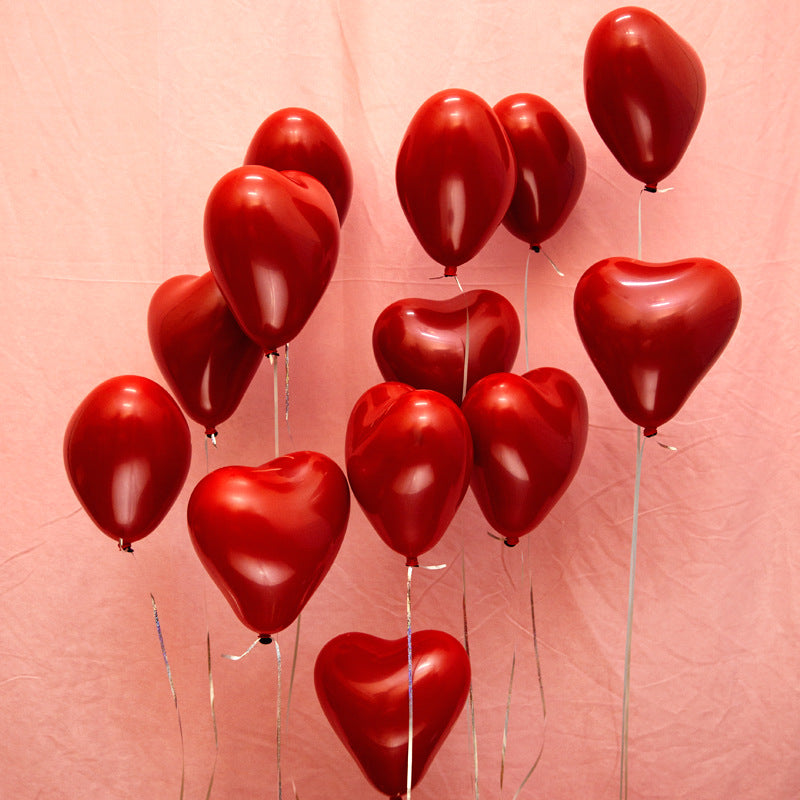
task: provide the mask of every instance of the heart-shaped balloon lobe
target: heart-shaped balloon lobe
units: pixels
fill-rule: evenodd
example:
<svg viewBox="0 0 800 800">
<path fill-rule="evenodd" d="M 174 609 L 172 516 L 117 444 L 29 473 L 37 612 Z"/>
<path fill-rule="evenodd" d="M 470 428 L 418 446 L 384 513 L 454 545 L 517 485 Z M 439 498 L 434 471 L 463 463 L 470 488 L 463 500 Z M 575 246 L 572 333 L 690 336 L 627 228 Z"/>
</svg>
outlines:
<svg viewBox="0 0 800 800">
<path fill-rule="evenodd" d="M 326 575 L 341 546 L 349 517 L 350 495 L 345 475 L 335 462 L 323 454 L 301 450 L 278 458 L 258 467 L 228 466 L 216 470 L 199 481 L 190 498 L 187 513 L 189 530 L 194 547 L 202 563 L 242 622 L 260 635 L 269 635 L 284 629 L 294 621 Z"/>
<path fill-rule="evenodd" d="M 741 291 L 732 273 L 720 263 L 704 258 L 692 258 L 665 263 L 652 263 L 618 257 L 605 259 L 591 266 L 579 280 L 574 293 L 574 312 L 578 331 L 590 358 L 623 414 L 643 429 L 646 436 L 654 435 L 659 427 L 675 415 L 720 355 L 733 334 L 741 312 Z"/>
<path fill-rule="evenodd" d="M 412 298 L 396 301 L 381 312 L 374 325 L 372 343 L 377 364 L 385 380 L 406 383 L 418 389 L 430 389 L 441 392 L 460 405 L 464 389 L 464 372 L 465 352 L 468 346 L 467 388 L 486 375 L 510 370 L 516 358 L 520 337 L 520 326 L 516 311 L 508 300 L 498 293 L 488 290 L 473 290 L 443 301 Z"/>
<path fill-rule="evenodd" d="M 384 795 L 397 798 L 406 793 L 409 731 L 409 699 L 407 639 L 386 640 L 362 633 L 345 633 L 328 642 L 319 653 L 315 667 L 315 685 L 318 699 L 332 727 L 374 787 Z M 423 630 L 411 634 L 413 703 L 412 786 L 420 781 L 462 710 L 469 690 L 471 665 L 464 647 L 452 635 L 436 630 Z"/>
<path fill-rule="evenodd" d="M 521 536 L 530 532 L 544 519 L 572 482 L 582 459 L 588 434 L 588 407 L 583 391 L 575 379 L 560 369 L 546 367 L 533 370 L 522 376 L 511 374 L 493 374 L 479 381 L 467 394 L 461 408 L 470 426 L 475 452 L 471 488 L 485 517 L 495 530 L 504 536 L 509 547 L 515 545 Z"/>
<path fill-rule="evenodd" d="M 402 383 L 386 382 L 372 387 L 359 398 L 351 412 L 346 433 L 345 449 L 347 473 L 353 493 L 373 527 L 388 546 L 405 557 L 408 566 L 417 566 L 418 556 L 432 548 L 441 538 L 452 520 L 468 488 L 472 459 L 472 444 L 466 420 L 457 405 L 440 393 L 429 390 L 416 390 Z"/>
<path fill-rule="evenodd" d="M 262 349 L 242 331 L 209 272 L 202 276 L 180 275 L 168 279 L 154 293 L 148 309 L 148 333 L 152 352 L 162 374 L 187 415 L 204 427 L 207 435 L 216 435 L 216 426 L 230 417 L 236 409 L 253 378 L 263 357 Z"/>
<path fill-rule="evenodd" d="M 221 178 L 211 191 L 206 206 L 204 221 L 205 246 L 211 271 L 228 305 L 245 333 L 268 354 L 294 338 L 305 325 L 329 284 L 338 257 L 339 223 L 336 208 L 330 195 L 318 180 L 303 173 L 291 171 L 279 172 L 263 166 L 251 165 L 234 169 Z"/>
</svg>

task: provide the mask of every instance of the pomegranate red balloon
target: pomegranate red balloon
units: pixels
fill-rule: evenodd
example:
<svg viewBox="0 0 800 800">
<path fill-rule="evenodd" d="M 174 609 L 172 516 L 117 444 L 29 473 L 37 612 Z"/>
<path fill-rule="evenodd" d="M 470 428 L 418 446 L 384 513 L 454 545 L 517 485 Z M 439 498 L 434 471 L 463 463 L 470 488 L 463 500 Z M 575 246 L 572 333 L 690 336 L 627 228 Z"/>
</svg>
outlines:
<svg viewBox="0 0 800 800">
<path fill-rule="evenodd" d="M 347 426 L 345 448 L 347 473 L 353 493 L 373 527 L 387 545 L 405 557 L 408 566 L 417 566 L 419 556 L 432 548 L 445 533 L 468 488 L 472 457 L 472 445 L 468 426 L 458 406 L 442 394 L 429 390 L 416 390 L 402 383 L 386 382 L 370 388 L 356 401 Z"/>
<path fill-rule="evenodd" d="M 320 181 L 330 194 L 336 206 L 340 224 L 344 222 L 351 202 L 353 187 L 353 177 L 350 161 L 343 145 L 332 129 L 319 115 L 305 108 L 291 107 L 275 111 L 262 122 L 250 143 L 244 161 L 245 165 L 261 165 L 280 171 L 292 170 L 307 173 Z"/>
<path fill-rule="evenodd" d="M 587 270 L 577 284 L 574 296 L 574 314 L 580 336 L 593 363 L 623 414 L 643 429 L 646 436 L 655 435 L 657 429 L 676 414 L 722 352 L 735 330 L 741 312 L 741 293 L 736 278 L 722 265 L 706 258 L 691 258 L 665 263 L 651 263 L 618 257 L 601 260 Z"/>
<path fill-rule="evenodd" d="M 406 383 L 418 389 L 431 389 L 442 393 L 460 405 L 464 384 L 465 352 L 468 348 L 467 388 L 486 375 L 510 370 L 517 355 L 520 337 L 520 325 L 515 309 L 504 296 L 489 290 L 473 290 L 442 301 L 412 298 L 396 301 L 382 311 L 374 324 L 372 342 L 376 362 L 385 380 Z"/>
<path fill-rule="evenodd" d="M 156 529 L 178 497 L 188 474 L 191 458 L 191 448 L 189 428 L 181 410 L 166 390 L 150 379 L 134 375 L 124 375 L 109 379 L 92 390 L 76 409 L 67 425 L 63 448 L 65 467 L 72 487 L 86 512 L 101 531 L 127 548 Z"/>
<path fill-rule="evenodd" d="M 516 188 L 509 208 L 503 220 L 503 224 L 514 236 L 536 247 L 559 231 L 577 203 L 584 184 L 586 172 L 586 159 L 583 145 L 576 131 L 553 105 L 539 96 L 526 93 L 518 93 L 505 98 L 495 105 L 494 109 L 510 140 L 516 163 Z"/>
<path fill-rule="evenodd" d="M 327 190 L 315 178 L 299 172 L 279 172 L 263 166 L 245 166 L 234 169 L 221 178 L 212 190 L 207 202 L 204 221 L 205 243 L 210 268 L 225 300 L 245 333 L 268 354 L 294 338 L 304 327 L 327 287 L 335 268 L 339 245 L 339 224 L 335 206 Z"/>
<path fill-rule="evenodd" d="M 148 331 L 151 348 L 156 362 L 169 387 L 188 416 L 203 426 L 207 435 L 216 434 L 216 427 L 234 413 L 251 382 L 263 357 L 262 349 L 243 332 L 224 300 L 211 274 L 201 276 L 181 275 L 170 278 L 157 289 L 150 302 L 148 313 Z"/>
<path fill-rule="evenodd" d="M 586 46 L 584 64 L 584 85 L 586 101 L 591 118 L 599 134 L 616 159 L 629 174 L 653 188 L 673 171 L 683 156 L 699 123 L 706 97 L 706 81 L 701 61 L 694 49 L 663 20 L 648 10 L 636 7 L 622 7 L 604 16 L 593 29 Z"/>
<path fill-rule="evenodd" d="M 455 275 L 458 266 L 472 259 L 483 247 L 499 225 L 507 210 L 514 190 L 515 170 L 513 155 L 506 135 L 492 108 L 479 96 L 467 90 L 451 89 L 437 93 L 423 103 L 411 120 L 400 147 L 396 164 L 396 185 L 401 206 L 416 237 L 430 257 L 445 267 L 445 275 Z"/>
<path fill-rule="evenodd" d="M 356 632 L 342 634 L 327 643 L 319 653 L 315 666 L 315 687 L 320 704 L 332 727 L 372 785 L 380 792 L 397 800 L 406 793 L 409 737 L 409 688 L 407 639 L 387 640 Z M 469 659 L 463 646 L 452 635 L 436 630 L 422 630 L 411 634 L 413 704 L 412 787 L 420 781 L 461 712 L 468 694 L 471 676 Z"/>
<path fill-rule="evenodd" d="M 259 467 L 229 466 L 212 471 L 198 483 L 189 500 L 187 516 L 191 539 L 200 560 L 243 624 L 263 637 L 281 631 L 294 621 L 328 572 L 341 546 L 349 517 L 350 493 L 344 473 L 331 459 L 320 453 L 301 451 L 279 457 Z"/>
<path fill-rule="evenodd" d="M 582 460 L 588 433 L 588 407 L 582 388 L 573 377 L 560 369 L 545 367 L 530 371 L 522 376 L 507 373 L 490 375 L 478 382 L 468 393 L 462 405 L 462 410 L 470 426 L 474 448 L 474 461 L 471 486 L 482 512 L 492 527 L 505 537 L 506 545 L 515 546 L 521 536 L 530 532 L 545 518 L 570 485 Z"/>
</svg>

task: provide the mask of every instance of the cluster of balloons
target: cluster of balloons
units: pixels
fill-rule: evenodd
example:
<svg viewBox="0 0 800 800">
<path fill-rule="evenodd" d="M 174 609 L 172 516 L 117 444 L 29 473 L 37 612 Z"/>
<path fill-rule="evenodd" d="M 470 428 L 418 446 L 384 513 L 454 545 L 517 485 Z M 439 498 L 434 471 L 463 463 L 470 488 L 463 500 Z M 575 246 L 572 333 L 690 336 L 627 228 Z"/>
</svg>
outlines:
<svg viewBox="0 0 800 800">
<path fill-rule="evenodd" d="M 579 383 L 562 369 L 547 367 L 513 375 L 521 326 L 511 303 L 496 291 L 474 290 L 441 302 L 412 297 L 392 303 L 376 317 L 371 344 L 384 382 L 367 389 L 353 406 L 345 432 L 346 473 L 327 455 L 308 451 L 289 453 L 256 467 L 227 466 L 199 480 L 188 501 L 187 523 L 196 553 L 242 623 L 265 640 L 292 624 L 326 575 L 340 548 L 348 523 L 352 493 L 380 538 L 411 567 L 441 540 L 470 487 L 484 516 L 510 547 L 537 527 L 567 490 L 581 463 L 588 434 L 588 407 Z M 187 478 L 191 453 L 187 415 L 211 438 L 238 407 L 264 356 L 272 356 L 302 331 L 331 280 L 354 185 L 346 150 L 327 123 L 307 109 L 287 108 L 270 115 L 256 131 L 243 161 L 212 187 L 203 219 L 208 274 L 174 276 L 157 288 L 148 309 L 147 328 L 153 356 L 173 396 L 150 379 L 128 375 L 110 379 L 91 391 L 72 416 L 64 439 L 64 459 L 71 485 L 95 525 L 125 549 L 154 530 L 174 503 Z M 511 94 L 492 107 L 471 91 L 452 89 L 432 95 L 413 116 L 398 151 L 395 187 L 409 225 L 427 254 L 450 276 L 479 252 L 500 225 L 535 250 L 562 227 L 578 201 L 586 175 L 586 154 L 575 130 L 549 101 L 532 94 Z M 658 265 L 625 258 L 607 258 L 588 269 L 575 287 L 574 314 L 581 341 L 623 413 L 650 434 L 675 415 L 724 348 L 738 320 L 741 298 L 734 276 L 719 263 L 697 257 Z M 607 14 L 592 31 L 585 53 L 584 86 L 591 118 L 602 138 L 624 169 L 651 189 L 675 168 L 697 126 L 706 93 L 702 67 L 696 54 L 667 24 L 645 9 L 629 7 Z M 409 740 L 406 644 L 350 632 L 327 643 L 317 658 L 314 683 L 326 716 L 373 786 L 393 799 L 405 793 Z M 463 706 L 470 681 L 469 661 L 462 645 L 440 630 L 413 634 L 413 785 L 420 779 Z"/>
</svg>

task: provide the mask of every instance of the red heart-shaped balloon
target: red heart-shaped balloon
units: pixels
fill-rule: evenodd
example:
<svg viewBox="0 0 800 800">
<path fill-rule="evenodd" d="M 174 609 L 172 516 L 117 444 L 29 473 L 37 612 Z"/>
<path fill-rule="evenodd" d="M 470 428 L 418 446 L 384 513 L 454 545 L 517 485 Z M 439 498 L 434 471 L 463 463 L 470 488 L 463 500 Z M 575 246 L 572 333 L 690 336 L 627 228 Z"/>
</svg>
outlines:
<svg viewBox="0 0 800 800">
<path fill-rule="evenodd" d="M 510 140 L 516 163 L 516 189 L 502 225 L 514 235 L 535 248 L 558 231 L 576 205 L 584 184 L 586 171 L 585 151 L 577 132 L 552 104 L 537 95 L 518 93 L 505 98 L 495 105 L 494 109 Z"/>
<path fill-rule="evenodd" d="M 210 272 L 202 276 L 180 275 L 169 279 L 154 292 L 148 311 L 148 333 L 152 352 L 162 374 L 187 415 L 204 427 L 207 435 L 216 435 L 216 426 L 231 416 L 236 409 L 253 378 L 263 357 L 262 349 L 243 332 L 224 300 Z"/>
<path fill-rule="evenodd" d="M 587 270 L 577 284 L 574 296 L 574 314 L 580 336 L 593 363 L 623 414 L 643 429 L 646 436 L 654 435 L 657 428 L 676 414 L 719 356 L 734 332 L 741 310 L 741 293 L 736 278 L 722 265 L 706 258 L 693 258 L 665 263 L 651 263 L 618 257 L 601 260 Z"/>
<path fill-rule="evenodd" d="M 515 545 L 521 536 L 530 532 L 541 522 L 568 488 L 582 460 L 588 433 L 588 407 L 582 388 L 573 377 L 560 369 L 544 367 L 528 372 L 522 376 L 507 373 L 490 375 L 478 382 L 468 393 L 462 405 L 462 410 L 469 424 L 474 446 L 474 459 L 471 486 L 482 512 L 493 528 L 504 536 L 509 547 Z"/>
<path fill-rule="evenodd" d="M 432 389 L 446 395 L 459 405 L 462 400 L 465 352 L 468 343 L 468 364 L 467 389 L 484 375 L 511 370 L 517 354 L 520 336 L 520 325 L 515 309 L 505 297 L 491 290 L 473 290 L 443 301 L 412 298 L 396 301 L 381 312 L 374 325 L 372 341 L 374 354 L 381 373 L 387 381 L 399 381 L 421 389 Z M 470 319 L 467 339 L 467 314 Z"/>
<path fill-rule="evenodd" d="M 467 90 L 449 89 L 438 93 L 426 100 L 412 118 L 399 149 L 396 165 L 396 185 L 401 206 L 413 231 L 424 249 L 434 260 L 445 266 L 445 275 L 456 275 L 456 267 L 474 257 L 491 237 L 506 213 L 514 190 L 515 178 L 514 157 L 507 137 L 492 108 L 479 96 Z"/>
<path fill-rule="evenodd" d="M 361 396 L 352 410 L 347 427 L 345 447 L 347 473 L 353 493 L 374 528 L 387 545 L 405 557 L 408 566 L 417 566 L 418 556 L 432 548 L 446 531 L 468 488 L 472 457 L 471 437 L 465 418 L 456 404 L 442 394 L 429 390 L 416 390 L 402 383 L 388 382 L 373 386 Z"/>
<path fill-rule="evenodd" d="M 315 667 L 315 685 L 318 699 L 332 727 L 369 780 L 379 792 L 397 799 L 406 793 L 409 731 L 409 692 L 407 639 L 386 640 L 362 633 L 345 633 L 328 642 L 319 653 Z M 469 659 L 463 646 L 452 635 L 436 630 L 423 630 L 411 634 L 413 705 L 412 786 L 419 782 L 461 712 L 468 694 L 471 676 Z"/>
<path fill-rule="evenodd" d="M 587 105 L 592 120 L 599 134 L 614 156 L 628 173 L 652 188 L 673 171 L 683 156 L 698 125 L 705 101 L 706 83 L 702 64 L 695 50 L 663 20 L 648 10 L 636 7 L 622 7 L 604 16 L 593 29 L 586 46 L 584 62 L 584 86 Z"/>
<path fill-rule="evenodd" d="M 341 546 L 349 515 L 350 496 L 346 478 L 336 463 L 321 453 L 302 451 L 279 457 L 259 467 L 228 466 L 212 471 L 198 483 L 189 500 L 187 516 L 191 539 L 199 558 L 242 622 L 251 629 L 264 636 L 278 632 L 293 622 L 326 575 Z"/>
<path fill-rule="evenodd" d="M 336 206 L 340 223 L 344 222 L 351 200 L 353 188 L 352 168 L 344 146 L 329 125 L 318 115 L 307 109 L 294 107 L 277 110 L 266 118 L 259 127 L 249 145 L 244 163 L 266 166 L 279 171 L 294 170 L 312 175 L 323 184 L 330 194 Z"/>
<path fill-rule="evenodd" d="M 336 208 L 330 195 L 318 180 L 301 172 L 279 172 L 266 167 L 254 165 L 236 168 L 221 178 L 211 191 L 206 207 L 204 221 L 205 246 L 211 270 L 228 305 L 245 333 L 268 354 L 293 339 L 305 325 L 329 283 L 337 260 L 339 244 L 339 223 Z"/>
<path fill-rule="evenodd" d="M 71 485 L 82 505 L 98 528 L 125 548 L 149 534 L 158 526 L 177 498 L 187 477 L 191 460 L 191 443 L 188 425 L 179 407 L 166 390 L 147 377 L 124 375 L 109 379 L 92 390 L 73 413 L 66 429 L 63 448 L 65 466 Z"/>
</svg>

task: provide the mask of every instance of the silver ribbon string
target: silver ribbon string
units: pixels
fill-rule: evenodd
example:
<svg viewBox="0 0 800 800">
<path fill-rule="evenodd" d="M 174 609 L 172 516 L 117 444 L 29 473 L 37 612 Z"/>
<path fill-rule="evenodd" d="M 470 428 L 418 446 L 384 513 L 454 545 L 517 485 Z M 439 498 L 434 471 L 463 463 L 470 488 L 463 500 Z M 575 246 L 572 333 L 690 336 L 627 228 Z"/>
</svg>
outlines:
<svg viewBox="0 0 800 800">
<path fill-rule="evenodd" d="M 477 735 L 476 730 L 474 698 L 472 678 L 470 676 L 469 695 L 470 720 L 474 765 L 474 783 L 475 799 L 479 800 L 478 763 Z M 466 589 L 465 557 L 463 547 L 462 549 L 462 607 L 464 644 L 468 659 L 471 662 L 469 643 L 467 610 Z"/>
</svg>

